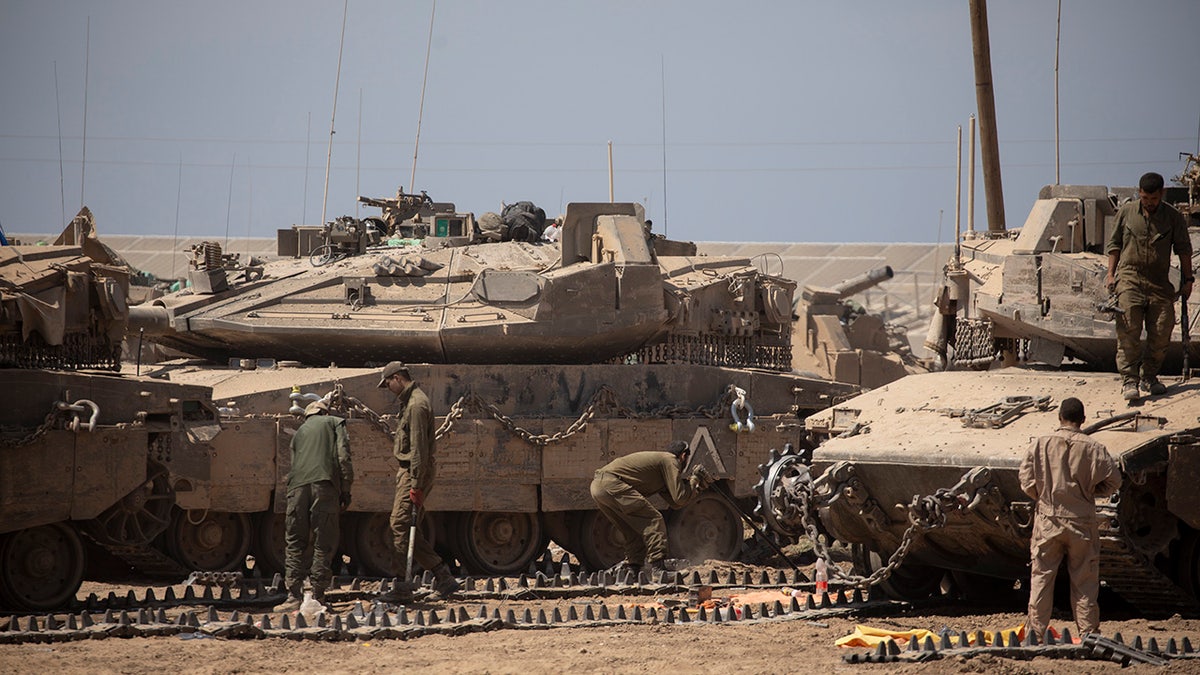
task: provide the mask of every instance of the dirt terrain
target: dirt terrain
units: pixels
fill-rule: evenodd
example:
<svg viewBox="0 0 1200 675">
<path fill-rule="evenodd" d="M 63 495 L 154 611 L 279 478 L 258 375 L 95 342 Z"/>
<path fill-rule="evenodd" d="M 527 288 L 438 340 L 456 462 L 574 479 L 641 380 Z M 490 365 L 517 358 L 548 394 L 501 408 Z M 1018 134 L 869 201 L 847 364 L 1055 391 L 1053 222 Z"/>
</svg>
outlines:
<svg viewBox="0 0 1200 675">
<path fill-rule="evenodd" d="M 0 673 L 59 672 L 120 673 L 236 673 L 275 672 L 368 673 L 413 668 L 428 672 L 511 673 L 666 671 L 670 672 L 778 672 L 1023 673 L 1200 672 L 1200 659 L 1178 659 L 1165 666 L 1136 665 L 1123 669 L 1116 663 L 1042 658 L 1027 660 L 984 655 L 971 658 L 949 657 L 924 663 L 847 664 L 842 656 L 870 650 L 837 648 L 834 641 L 851 633 L 858 623 L 887 630 L 1002 630 L 1018 626 L 1024 618 L 1021 605 L 986 608 L 949 598 L 919 607 L 906 606 L 810 620 L 706 624 L 652 623 L 598 627 L 553 627 L 537 629 L 503 629 L 455 636 L 429 635 L 409 640 L 321 642 L 275 638 L 244 640 L 182 634 L 164 637 L 90 640 L 35 644 L 0 644 Z M 1102 605 L 1104 634 L 1122 633 L 1128 643 L 1136 636 L 1165 643 L 1171 637 L 1200 644 L 1200 619 L 1173 617 L 1149 620 L 1116 607 L 1120 602 L 1112 599 Z M 686 601 L 686 593 L 668 596 L 587 596 L 549 602 L 536 600 L 485 600 L 487 611 L 513 609 L 519 617 L 525 608 L 567 611 L 572 605 L 580 614 L 586 606 L 650 607 L 661 601 Z M 145 590 L 135 582 L 101 584 L 88 582 L 81 591 L 81 597 L 92 591 L 103 597 L 111 590 L 121 596 L 132 587 L 140 597 Z M 481 604 L 480 600 L 425 603 L 413 609 L 464 609 L 474 617 Z M 777 567 L 718 563 L 728 570 L 777 573 Z M 357 601 L 336 601 L 333 609 L 346 617 Z M 717 587 L 713 596 L 719 598 L 750 591 Z M 1070 626 L 1069 615 L 1058 613 L 1055 626 Z"/>
</svg>

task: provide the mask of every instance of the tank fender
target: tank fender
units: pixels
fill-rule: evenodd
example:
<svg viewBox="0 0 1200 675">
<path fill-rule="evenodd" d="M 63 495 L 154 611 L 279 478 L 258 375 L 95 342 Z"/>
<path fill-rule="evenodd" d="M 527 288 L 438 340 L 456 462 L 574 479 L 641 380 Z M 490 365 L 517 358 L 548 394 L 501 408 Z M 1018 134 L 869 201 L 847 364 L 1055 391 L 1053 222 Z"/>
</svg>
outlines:
<svg viewBox="0 0 1200 675">
<path fill-rule="evenodd" d="M 1166 492 L 1168 510 L 1193 528 L 1200 529 L 1200 491 L 1196 491 L 1196 485 L 1200 483 L 1200 438 L 1190 435 L 1180 435 L 1172 438 L 1168 448 L 1168 462 Z"/>
</svg>

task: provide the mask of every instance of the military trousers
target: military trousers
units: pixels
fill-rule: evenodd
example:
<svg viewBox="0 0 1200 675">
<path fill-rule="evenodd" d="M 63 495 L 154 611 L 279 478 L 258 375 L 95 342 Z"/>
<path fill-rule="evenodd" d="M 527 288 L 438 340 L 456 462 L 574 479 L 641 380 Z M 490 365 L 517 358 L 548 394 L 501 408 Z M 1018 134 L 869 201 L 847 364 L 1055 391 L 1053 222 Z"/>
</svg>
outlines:
<svg viewBox="0 0 1200 675">
<path fill-rule="evenodd" d="M 399 568 L 402 572 L 407 564 L 407 559 L 413 514 L 409 491 L 414 487 L 409 469 L 402 466 L 397 473 L 395 496 L 390 521 Z M 432 571 L 444 562 L 417 526 L 413 542 L 413 551 L 414 565 Z M 423 490 L 427 499 L 432 486 L 427 486 Z"/>
<path fill-rule="evenodd" d="M 329 586 L 332 575 L 331 564 L 339 542 L 339 493 L 331 481 L 326 480 L 291 488 L 287 494 L 287 508 L 285 522 L 286 555 L 285 562 L 285 584 L 290 594 L 299 596 L 302 589 L 304 578 L 308 576 L 315 595 L 321 595 Z"/>
<path fill-rule="evenodd" d="M 1170 341 L 1175 321 L 1174 298 L 1174 288 L 1163 289 L 1145 284 L 1123 280 L 1117 283 L 1118 307 L 1125 312 L 1116 316 L 1118 347 L 1116 358 L 1118 371 L 1125 383 L 1155 378 L 1159 375 Z M 1144 328 L 1146 335 L 1145 345 L 1140 339 Z"/>
<path fill-rule="evenodd" d="M 597 471 L 590 487 L 591 496 L 604 516 L 616 527 L 625 540 L 625 562 L 634 565 L 661 561 L 666 557 L 667 549 L 666 529 L 664 517 L 643 495 L 616 476 L 607 472 Z"/>
<path fill-rule="evenodd" d="M 1078 519 L 1054 518 L 1035 514 L 1031 546 L 1031 579 L 1027 631 L 1042 637 L 1052 615 L 1054 587 L 1059 567 L 1065 557 L 1070 577 L 1070 593 L 1073 615 L 1079 635 L 1099 631 L 1099 609 L 1097 600 L 1099 589 L 1099 556 L 1100 542 L 1098 522 Z"/>
</svg>

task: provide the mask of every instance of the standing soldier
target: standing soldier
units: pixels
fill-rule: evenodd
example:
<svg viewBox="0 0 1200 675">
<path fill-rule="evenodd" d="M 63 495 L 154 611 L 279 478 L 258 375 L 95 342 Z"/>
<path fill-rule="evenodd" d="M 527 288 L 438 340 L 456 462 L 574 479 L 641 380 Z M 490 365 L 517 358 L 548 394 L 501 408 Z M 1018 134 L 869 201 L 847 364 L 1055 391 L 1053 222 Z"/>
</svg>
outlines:
<svg viewBox="0 0 1200 675">
<path fill-rule="evenodd" d="M 1022 490 L 1036 501 L 1031 544 L 1031 579 L 1027 631 L 1041 639 L 1046 629 L 1053 609 L 1053 592 L 1057 571 L 1064 557 L 1068 560 L 1073 614 L 1079 634 L 1098 632 L 1099 612 L 1097 601 L 1099 586 L 1099 523 L 1095 510 L 1095 498 L 1111 495 L 1120 487 L 1121 479 L 1118 466 L 1104 446 L 1079 431 L 1085 416 L 1082 401 L 1072 397 L 1062 401 L 1059 413 L 1060 428 L 1052 434 L 1039 438 L 1027 453 L 1020 466 L 1019 475 Z"/>
<path fill-rule="evenodd" d="M 673 441 L 665 451 L 642 451 L 619 457 L 595 472 L 590 492 L 599 509 L 625 538 L 625 560 L 614 567 L 613 572 L 631 571 L 635 574 L 645 569 L 652 574 L 663 571 L 667 548 L 665 523 L 662 515 L 646 498 L 660 493 L 672 508 L 682 507 L 708 486 L 705 473 L 698 471 L 685 481 L 681 473 L 690 456 L 690 448 L 685 441 Z"/>
<path fill-rule="evenodd" d="M 288 601 L 279 607 L 278 611 L 292 611 L 299 608 L 304 579 L 307 573 L 311 584 L 314 598 L 323 603 L 324 595 L 332 577 L 331 563 L 338 545 L 340 511 L 349 505 L 351 485 L 354 477 L 347 432 L 344 418 L 328 415 L 328 405 L 323 401 L 316 401 L 306 406 L 304 423 L 298 428 L 291 441 L 291 464 L 287 490 L 285 583 L 289 596 Z"/>
<path fill-rule="evenodd" d="M 399 426 L 395 434 L 394 455 L 399 463 L 393 508 L 390 521 L 396 550 L 403 566 L 407 559 L 410 542 L 410 528 L 414 522 L 420 522 L 415 510 L 423 507 L 424 500 L 432 488 L 435 475 L 435 433 L 434 418 L 428 398 L 412 379 L 407 367 L 402 362 L 392 361 L 384 367 L 378 387 L 387 389 L 396 395 L 400 407 Z M 426 570 L 431 570 L 435 576 L 434 590 L 444 599 L 452 595 L 461 588 L 447 566 L 417 528 L 412 543 L 414 561 Z M 413 601 L 412 590 L 407 582 L 378 597 L 380 601 L 391 603 L 407 603 Z"/>
<path fill-rule="evenodd" d="M 1173 300 L 1177 295 L 1187 300 L 1193 288 L 1194 272 L 1191 266 L 1192 249 L 1186 219 L 1171 205 L 1163 203 L 1164 181 L 1160 174 L 1151 172 L 1139 178 L 1139 201 L 1126 203 L 1119 209 L 1106 249 L 1108 256 L 1106 283 L 1110 292 L 1116 294 L 1118 307 L 1123 311 L 1116 316 L 1118 342 L 1117 367 L 1122 377 L 1122 397 L 1132 402 L 1140 398 L 1139 387 L 1150 395 L 1162 395 L 1166 388 L 1158 379 L 1175 321 Z M 1178 256 L 1181 276 L 1178 294 L 1169 279 L 1170 259 L 1172 250 Z M 1147 343 L 1140 343 L 1144 325 Z"/>
</svg>

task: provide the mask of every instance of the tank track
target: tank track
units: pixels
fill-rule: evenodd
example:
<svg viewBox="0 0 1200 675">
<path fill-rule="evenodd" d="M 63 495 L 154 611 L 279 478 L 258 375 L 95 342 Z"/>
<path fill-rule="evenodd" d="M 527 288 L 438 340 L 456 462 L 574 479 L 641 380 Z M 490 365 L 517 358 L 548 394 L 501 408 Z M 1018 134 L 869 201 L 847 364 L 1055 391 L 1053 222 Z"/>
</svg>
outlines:
<svg viewBox="0 0 1200 675">
<path fill-rule="evenodd" d="M 353 602 L 349 611 L 328 618 L 322 613 L 312 625 L 299 614 L 270 612 L 287 597 L 277 577 L 269 587 L 260 580 L 239 580 L 237 593 L 224 586 L 218 598 L 210 586 L 199 595 L 190 585 L 180 599 L 169 586 L 159 594 L 150 589 L 144 598 L 111 594 L 105 600 L 91 595 L 80 610 L 65 614 L 0 616 L 0 644 L 40 643 L 112 637 L 144 637 L 195 633 L 219 637 L 251 639 L 274 637 L 297 640 L 347 641 L 354 640 L 407 639 L 435 634 L 450 635 L 505 629 L 528 630 L 625 625 L 745 623 L 753 624 L 894 612 L 909 605 L 846 589 L 806 594 L 804 600 L 792 595 L 776 602 L 687 609 L 682 602 L 663 608 L 586 603 L 580 611 L 573 605 L 514 608 L 513 599 L 541 601 L 585 596 L 638 595 L 661 598 L 688 593 L 705 578 L 698 574 L 667 573 L 653 580 L 628 576 L 617 581 L 605 573 L 546 577 L 540 572 L 531 578 L 523 576 L 510 585 L 506 578 L 464 579 L 464 589 L 442 609 L 401 608 L 368 600 L 391 585 L 391 581 L 336 578 L 326 597 L 329 602 Z M 756 580 L 731 569 L 727 575 L 709 574 L 716 587 L 747 589 L 780 588 L 765 573 Z M 415 579 L 422 586 L 417 595 L 432 592 L 430 576 Z M 473 612 L 462 604 L 480 602 Z M 167 608 L 185 607 L 171 616 Z M 773 580 L 788 580 L 782 571 Z M 249 610 L 261 608 L 261 615 Z"/>
<path fill-rule="evenodd" d="M 1134 607 L 1144 613 L 1170 613 L 1182 610 L 1196 610 L 1196 603 L 1187 592 L 1154 566 L 1146 556 L 1136 549 L 1127 536 L 1120 530 L 1116 505 L 1105 504 L 1097 507 L 1097 514 L 1101 519 L 1100 576 L 1104 583 Z"/>
<path fill-rule="evenodd" d="M 1169 638 L 1162 647 L 1155 637 L 1146 642 L 1138 635 L 1128 646 L 1118 632 L 1110 638 L 1095 634 L 1085 635 L 1077 644 L 1065 629 L 1062 637 L 1058 638 L 1048 632 L 1041 640 L 1029 634 L 1020 640 L 1017 632 L 997 635 L 993 643 L 980 631 L 970 635 L 966 630 L 955 634 L 943 630 L 936 641 L 930 636 L 923 642 L 912 639 L 904 650 L 893 639 L 882 642 L 873 651 L 844 655 L 843 661 L 850 664 L 865 663 L 922 662 L 946 658 L 967 659 L 982 655 L 1024 660 L 1039 657 L 1079 660 L 1083 659 L 1115 662 L 1124 667 L 1134 664 L 1162 666 L 1175 659 L 1200 659 L 1200 652 L 1196 651 L 1189 637 Z"/>
</svg>

